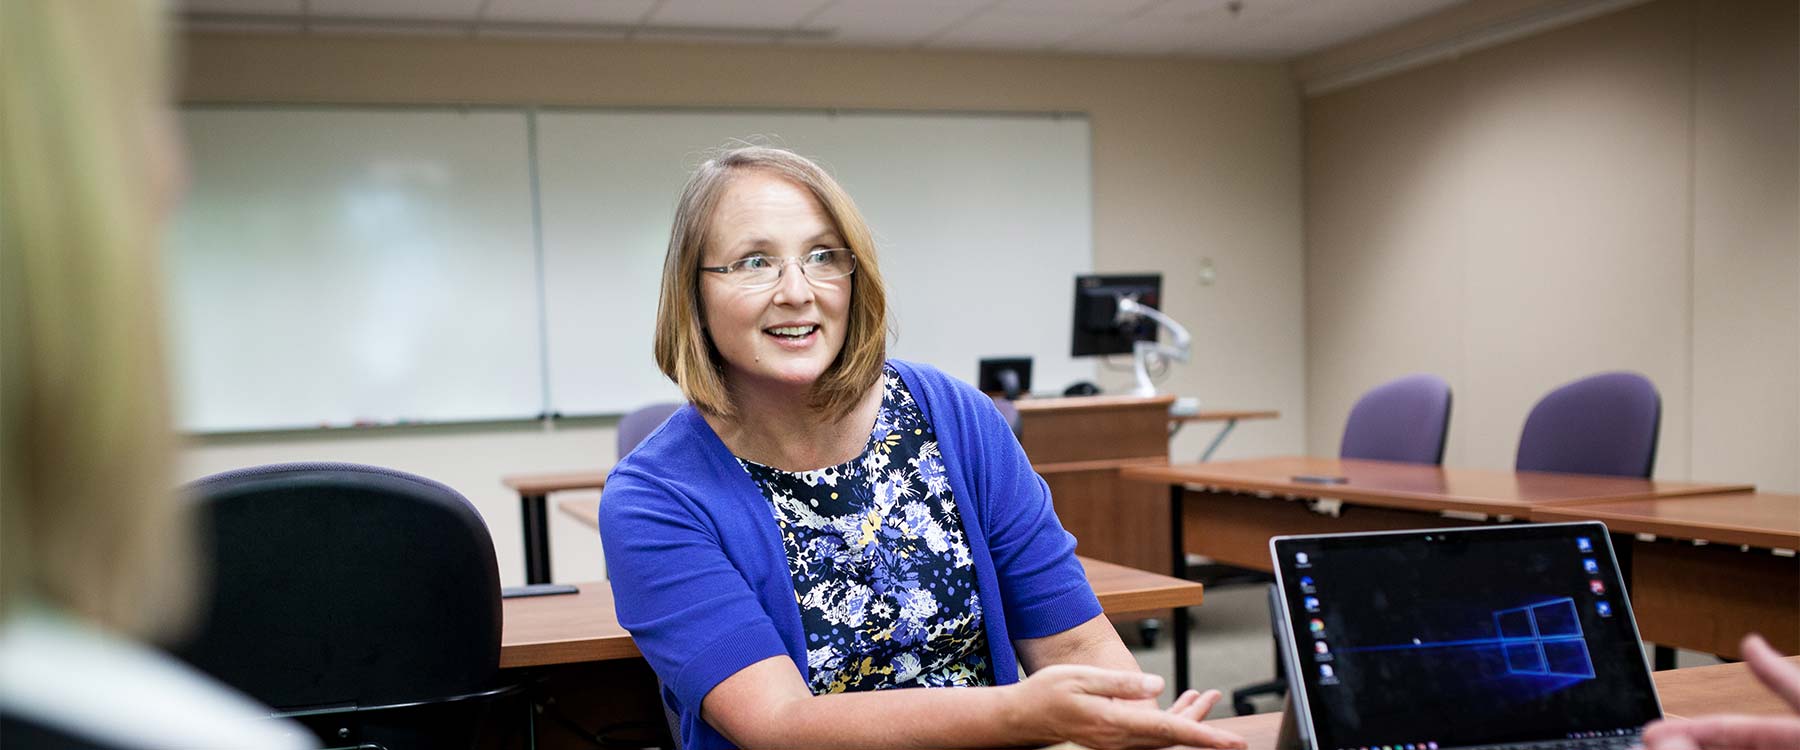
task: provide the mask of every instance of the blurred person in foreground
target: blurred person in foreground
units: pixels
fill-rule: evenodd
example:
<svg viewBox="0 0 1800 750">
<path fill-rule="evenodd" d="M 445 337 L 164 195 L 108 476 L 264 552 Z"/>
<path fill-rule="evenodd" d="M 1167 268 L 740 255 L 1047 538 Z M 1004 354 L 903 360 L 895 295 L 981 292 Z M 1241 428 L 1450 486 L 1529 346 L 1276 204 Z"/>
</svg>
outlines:
<svg viewBox="0 0 1800 750">
<path fill-rule="evenodd" d="M 1656 721 L 1646 727 L 1642 739 L 1647 750 L 1793 750 L 1800 747 L 1800 665 L 1786 660 L 1759 635 L 1751 634 L 1744 639 L 1740 649 L 1745 661 L 1756 678 L 1779 697 L 1795 715 L 1787 716 L 1718 715 L 1705 717 Z"/>
<path fill-rule="evenodd" d="M 0 425 L 0 740 L 9 748 L 287 748 L 307 746 L 311 740 L 251 701 L 142 642 L 175 636 L 193 608 L 194 571 L 186 505 L 173 489 L 160 328 L 158 239 L 179 190 L 181 172 L 168 95 L 161 5 L 145 0 L 0 0 L 0 392 Z"/>
</svg>

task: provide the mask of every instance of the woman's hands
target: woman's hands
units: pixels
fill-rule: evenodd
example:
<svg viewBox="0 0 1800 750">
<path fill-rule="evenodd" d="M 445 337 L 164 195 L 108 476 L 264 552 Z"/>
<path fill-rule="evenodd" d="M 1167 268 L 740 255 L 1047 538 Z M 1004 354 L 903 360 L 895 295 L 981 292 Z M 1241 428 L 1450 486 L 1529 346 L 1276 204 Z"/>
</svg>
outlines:
<svg viewBox="0 0 1800 750">
<path fill-rule="evenodd" d="M 1691 720 L 1656 721 L 1648 725 L 1642 737 L 1647 750 L 1792 750 L 1800 747 L 1800 667 L 1787 662 L 1758 635 L 1752 634 L 1744 639 L 1740 650 L 1754 675 L 1766 686 L 1780 697 L 1797 715 L 1791 716 L 1718 715 Z"/>
<path fill-rule="evenodd" d="M 1201 724 L 1200 720 L 1221 697 L 1217 691 L 1183 693 L 1167 711 L 1155 709 L 1153 702 L 1164 686 L 1160 676 L 1061 663 L 1037 671 L 1018 684 L 1003 689 L 1012 691 L 1005 720 L 1023 735 L 1045 742 L 1071 741 L 1094 750 L 1180 746 L 1215 748 L 1244 748 L 1246 742 L 1238 735 Z"/>
</svg>

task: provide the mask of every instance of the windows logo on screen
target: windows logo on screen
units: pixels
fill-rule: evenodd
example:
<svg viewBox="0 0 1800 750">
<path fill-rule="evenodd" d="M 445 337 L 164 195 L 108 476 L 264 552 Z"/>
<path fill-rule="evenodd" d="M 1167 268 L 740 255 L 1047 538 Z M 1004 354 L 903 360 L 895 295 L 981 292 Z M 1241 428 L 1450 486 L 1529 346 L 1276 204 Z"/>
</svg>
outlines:
<svg viewBox="0 0 1800 750">
<path fill-rule="evenodd" d="M 1517 608 L 1495 611 L 1493 615 L 1509 674 L 1539 675 L 1588 679 L 1595 678 L 1595 671 L 1585 641 L 1574 601 L 1569 598 L 1561 598 Z"/>
</svg>

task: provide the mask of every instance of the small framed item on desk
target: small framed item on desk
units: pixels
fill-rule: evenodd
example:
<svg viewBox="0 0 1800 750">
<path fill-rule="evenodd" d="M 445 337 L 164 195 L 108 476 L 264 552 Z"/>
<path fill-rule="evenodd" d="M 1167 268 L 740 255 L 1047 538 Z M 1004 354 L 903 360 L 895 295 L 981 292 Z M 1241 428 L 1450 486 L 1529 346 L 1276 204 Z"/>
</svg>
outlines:
<svg viewBox="0 0 1800 750">
<path fill-rule="evenodd" d="M 514 598 L 572 594 L 578 593 L 578 588 L 572 584 L 539 583 L 519 586 L 501 588 L 501 598 Z"/>
</svg>

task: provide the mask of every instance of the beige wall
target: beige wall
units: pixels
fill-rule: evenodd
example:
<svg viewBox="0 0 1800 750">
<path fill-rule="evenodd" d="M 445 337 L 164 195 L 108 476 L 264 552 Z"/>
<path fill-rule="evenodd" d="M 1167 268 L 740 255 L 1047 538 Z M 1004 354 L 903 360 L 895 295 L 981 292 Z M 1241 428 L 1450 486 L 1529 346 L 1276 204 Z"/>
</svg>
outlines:
<svg viewBox="0 0 1800 750">
<path fill-rule="evenodd" d="M 1753 481 L 1764 489 L 1800 492 L 1800 141 L 1795 138 L 1800 49 L 1795 3 L 1661 0 L 1305 101 L 1306 258 L 1309 452 L 1335 453 L 1348 409 L 1362 390 L 1403 373 L 1428 370 L 1449 378 L 1456 396 L 1446 463 L 1487 467 L 1510 467 L 1525 414 L 1538 397 L 1558 384 L 1600 370 L 1631 368 L 1654 379 L 1665 401 L 1658 476 Z"/>
<path fill-rule="evenodd" d="M 1196 361 L 1176 368 L 1165 388 L 1215 405 L 1280 409 L 1282 420 L 1241 425 L 1220 456 L 1300 452 L 1306 425 L 1302 292 L 1300 100 L 1281 65 L 1014 55 L 835 50 L 768 46 L 708 46 L 445 38 L 198 35 L 188 39 L 185 99 L 204 102 L 477 103 L 643 106 L 820 107 L 951 110 L 1051 110 L 1087 112 L 1092 122 L 1096 267 L 1102 271 L 1158 270 L 1164 274 L 1167 309 L 1196 335 Z M 535 426 L 399 429 L 341 434 L 297 434 L 203 439 L 186 454 L 187 475 L 270 461 L 326 459 L 364 461 L 414 471 L 446 482 L 468 494 L 491 524 L 506 583 L 522 581 L 517 503 L 497 482 L 502 473 L 606 467 L 614 458 L 612 424 L 601 422 L 549 432 Z M 552 527 L 555 578 L 570 581 L 598 578 L 602 569 L 590 532 L 558 517 Z M 1176 455 L 1197 455 L 1210 431 L 1190 428 L 1175 441 Z M 1202 287 L 1196 277 L 1203 257 L 1213 260 L 1218 281 Z M 1103 387 L 1126 387 L 1129 373 L 1107 373 Z"/>
</svg>

